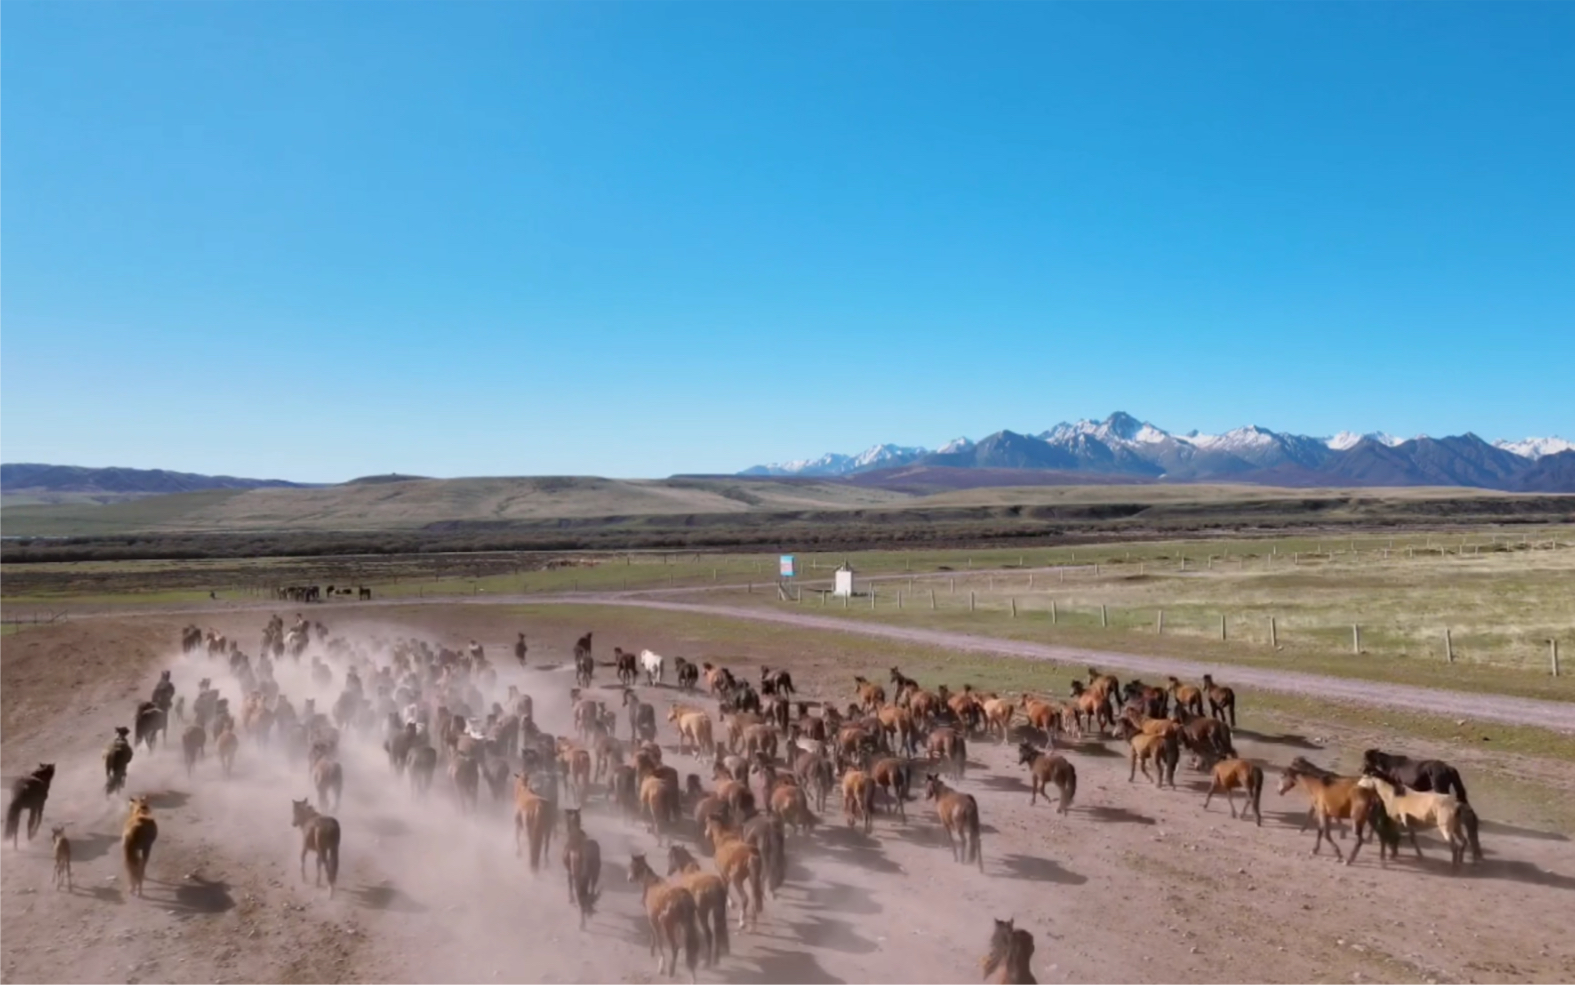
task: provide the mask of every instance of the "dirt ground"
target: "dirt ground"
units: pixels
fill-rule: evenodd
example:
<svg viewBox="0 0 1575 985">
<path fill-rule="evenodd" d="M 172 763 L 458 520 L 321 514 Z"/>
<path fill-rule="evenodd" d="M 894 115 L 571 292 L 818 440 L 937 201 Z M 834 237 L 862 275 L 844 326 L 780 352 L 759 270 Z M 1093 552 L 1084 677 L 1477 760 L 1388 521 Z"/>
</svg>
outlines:
<svg viewBox="0 0 1575 985">
<path fill-rule="evenodd" d="M 625 878 L 630 851 L 659 855 L 651 836 L 590 803 L 587 826 L 603 847 L 602 899 L 587 931 L 579 931 L 558 861 L 534 879 L 513 853 L 510 814 L 500 806 L 465 819 L 441 796 L 418 807 L 370 738 L 345 749 L 344 862 L 337 899 L 300 881 L 288 800 L 309 795 L 305 772 L 245 742 L 234 777 L 226 782 L 211 754 L 188 780 L 176 747 L 136 753 L 126 793 L 151 793 L 160 828 L 145 899 L 126 895 L 117 842 L 125 799 L 104 797 L 100 750 L 167 665 L 188 703 L 205 675 L 238 707 L 239 691 L 221 662 L 178 657 L 178 614 L 139 614 L 31 628 L 3 640 L 3 773 L 8 782 L 41 760 L 60 764 L 39 840 L 0 848 L 0 971 L 5 982 L 654 981 L 639 896 Z M 768 900 L 759 932 L 734 933 L 732 955 L 700 979 L 735 982 L 976 981 L 993 917 L 1013 918 L 1037 938 L 1033 968 L 1040 981 L 1575 981 L 1575 942 L 1568 933 L 1575 888 L 1575 849 L 1566 833 L 1518 826 L 1513 809 L 1476 796 L 1487 859 L 1451 877 L 1441 843 L 1424 836 L 1425 861 L 1404 855 L 1383 870 L 1371 845 L 1350 868 L 1310 853 L 1314 835 L 1299 832 L 1306 804 L 1295 792 L 1280 798 L 1272 769 L 1261 828 L 1231 819 L 1223 802 L 1204 810 L 1201 778 L 1183 768 L 1177 792 L 1131 782 L 1115 744 L 1088 744 L 1068 751 L 1080 775 L 1076 807 L 1063 819 L 1044 803 L 1030 809 L 1024 775 L 1007 749 L 975 743 L 967 788 L 982 806 L 984 872 L 954 863 L 924 802 L 909 802 L 907 822 L 882 814 L 870 839 L 843 828 L 833 795 L 827 826 L 803 842 L 789 839 L 789 877 L 779 899 Z M 504 676 L 535 696 L 537 720 L 549 731 L 568 732 L 568 647 L 586 627 L 573 614 L 525 625 L 500 606 L 426 605 L 314 611 L 338 635 L 423 637 L 453 646 L 480 639 Z M 829 633 L 825 650 L 808 653 L 764 640 L 746 656 L 658 632 L 620 641 L 597 634 L 599 657 L 618 645 L 725 662 L 754 678 L 751 662 L 787 667 L 810 696 L 843 696 L 848 669 Z M 1271 767 L 1301 753 L 1332 765 L 1337 752 L 1292 735 L 1240 736 L 1241 752 Z M 47 829 L 65 822 L 75 845 L 75 892 L 52 889 Z M 266 613 L 245 610 L 201 619 L 253 651 Z M 514 668 L 508 645 L 520 629 L 531 634 L 530 670 Z M 680 773 L 709 771 L 677 753 L 665 721 L 661 737 Z M 305 678 L 280 671 L 291 697 L 315 693 Z M 661 711 L 672 691 L 640 688 Z M 610 669 L 598 670 L 597 684 L 615 701 Z"/>
</svg>

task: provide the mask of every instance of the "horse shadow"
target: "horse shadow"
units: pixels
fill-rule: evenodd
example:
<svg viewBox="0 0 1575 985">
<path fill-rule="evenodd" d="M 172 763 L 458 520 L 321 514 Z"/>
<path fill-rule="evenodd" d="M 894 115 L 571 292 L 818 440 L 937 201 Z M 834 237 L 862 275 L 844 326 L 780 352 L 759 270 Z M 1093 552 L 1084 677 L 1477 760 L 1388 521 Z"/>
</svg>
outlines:
<svg viewBox="0 0 1575 985">
<path fill-rule="evenodd" d="M 991 774 L 978 779 L 979 784 L 987 789 L 999 791 L 1020 791 L 1027 789 L 1028 783 L 1023 775 L 1007 774 Z"/>
<path fill-rule="evenodd" d="M 900 865 L 886 858 L 878 840 L 857 830 L 844 827 L 831 827 L 823 830 L 816 854 L 830 857 L 833 861 L 887 874 L 899 874 L 903 871 Z"/>
<path fill-rule="evenodd" d="M 846 921 L 838 919 L 826 919 L 811 916 L 807 921 L 790 923 L 798 938 L 804 945 L 853 954 L 869 954 L 879 949 L 878 944 L 854 932 Z"/>
<path fill-rule="evenodd" d="M 849 914 L 869 915 L 882 912 L 883 908 L 874 898 L 871 892 L 861 887 L 839 882 L 811 883 L 807 889 L 807 905 L 817 910 Z"/>
<path fill-rule="evenodd" d="M 1312 751 L 1322 751 L 1326 747 L 1312 742 L 1304 736 L 1291 734 L 1272 735 L 1239 728 L 1233 730 L 1234 736 L 1247 741 L 1288 747 Z"/>
<path fill-rule="evenodd" d="M 1568 891 L 1575 890 L 1575 878 L 1541 869 L 1532 863 L 1520 860 L 1498 859 L 1485 859 L 1480 862 L 1463 864 L 1458 872 L 1470 878 L 1496 878 L 1533 885 L 1546 886 Z M 1448 872 L 1448 864 L 1444 859 L 1438 859 L 1441 869 Z"/>
<path fill-rule="evenodd" d="M 182 791 L 168 790 L 146 795 L 149 808 L 160 810 L 169 810 L 181 808 L 190 800 L 190 794 Z"/>
<path fill-rule="evenodd" d="M 70 845 L 73 862 L 82 862 L 95 860 L 108 854 L 111 847 L 120 843 L 121 836 L 95 833 L 78 838 L 71 838 Z"/>
<path fill-rule="evenodd" d="M 1000 860 L 1010 878 L 1077 886 L 1087 883 L 1087 877 L 1064 868 L 1052 860 L 1036 857 L 1017 854 L 1003 856 Z"/>
<path fill-rule="evenodd" d="M 1073 809 L 1083 811 L 1096 821 L 1114 823 L 1131 823 L 1151 826 L 1157 824 L 1156 819 L 1125 808 L 1098 806 L 1083 807 Z"/>
<path fill-rule="evenodd" d="M 1537 830 L 1493 821 L 1481 820 L 1478 827 L 1481 832 L 1538 840 L 1562 842 L 1567 842 L 1571 839 L 1562 833 Z"/>
<path fill-rule="evenodd" d="M 1120 750 L 1114 749 L 1099 741 L 1084 741 L 1075 745 L 1067 746 L 1068 749 L 1082 755 L 1097 757 L 1121 759 L 1126 758 L 1126 754 Z"/>
<path fill-rule="evenodd" d="M 845 985 L 845 980 L 832 975 L 821 966 L 815 957 L 800 950 L 782 950 L 774 948 L 755 948 L 753 958 L 756 967 L 753 971 L 740 968 L 730 971 L 730 981 L 752 985 L 773 985 L 784 982 L 793 982 L 805 985 Z"/>
<path fill-rule="evenodd" d="M 389 883 L 370 885 L 353 888 L 348 891 L 358 906 L 383 912 L 422 913 L 427 912 L 429 908 Z"/>
<path fill-rule="evenodd" d="M 87 889 L 81 886 L 74 886 L 71 890 L 71 894 L 90 897 L 101 902 L 123 905 L 125 901 L 124 895 L 120 889 L 114 886 L 95 886 Z"/>
<path fill-rule="evenodd" d="M 192 876 L 187 883 L 176 885 L 172 899 L 160 901 L 162 905 L 168 905 L 176 916 L 181 918 L 193 916 L 214 915 L 226 912 L 234 908 L 235 904 L 227 883 L 221 880 L 207 880 Z"/>
</svg>

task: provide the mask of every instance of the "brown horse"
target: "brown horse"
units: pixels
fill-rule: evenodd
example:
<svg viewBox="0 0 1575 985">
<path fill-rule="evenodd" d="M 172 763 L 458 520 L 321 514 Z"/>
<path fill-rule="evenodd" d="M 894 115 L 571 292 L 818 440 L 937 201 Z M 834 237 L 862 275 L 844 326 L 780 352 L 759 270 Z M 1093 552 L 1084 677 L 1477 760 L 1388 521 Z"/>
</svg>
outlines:
<svg viewBox="0 0 1575 985">
<path fill-rule="evenodd" d="M 1317 854 L 1323 842 L 1327 840 L 1339 859 L 1349 866 L 1362 848 L 1364 827 L 1368 822 L 1374 802 L 1381 802 L 1375 792 L 1361 788 L 1354 777 L 1342 777 L 1308 771 L 1293 764 L 1283 770 L 1279 790 L 1281 795 L 1298 785 L 1309 798 L 1318 826 L 1313 854 Z M 1351 820 L 1356 833 L 1356 843 L 1349 858 L 1345 858 L 1329 833 L 1333 822 L 1337 819 Z"/>
<path fill-rule="evenodd" d="M 728 886 L 720 876 L 702 871 L 698 862 L 683 846 L 674 844 L 669 849 L 668 877 L 689 891 L 696 905 L 699 928 L 705 939 L 705 962 L 708 967 L 714 966 L 720 958 L 730 953 L 730 941 L 727 917 L 728 897 Z"/>
<path fill-rule="evenodd" d="M 143 796 L 130 798 L 130 810 L 123 827 L 122 842 L 123 858 L 129 885 L 129 892 L 139 897 L 143 896 L 143 885 L 152 848 L 158 836 L 158 826 L 151 813 L 147 798 Z"/>
<path fill-rule="evenodd" d="M 184 763 L 188 774 L 188 779 L 192 776 L 197 760 L 205 756 L 207 740 L 207 731 L 199 726 L 193 725 L 185 729 L 182 735 L 182 747 Z"/>
<path fill-rule="evenodd" d="M 1048 803 L 1048 795 L 1045 789 L 1047 784 L 1053 784 L 1059 791 L 1058 814 L 1067 814 L 1076 795 L 1077 779 L 1075 767 L 1062 756 L 1037 749 L 1029 743 L 1020 743 L 1019 748 L 1019 765 L 1029 766 L 1031 794 L 1031 807 L 1035 805 L 1039 796 L 1043 795 Z"/>
<path fill-rule="evenodd" d="M 650 867 L 643 854 L 632 854 L 628 874 L 628 882 L 642 886 L 642 901 L 646 909 L 650 931 L 650 954 L 659 957 L 658 974 L 675 977 L 679 953 L 683 948 L 692 983 L 697 981 L 696 972 L 700 947 L 700 934 L 696 903 L 690 891 L 681 885 L 667 883 Z"/>
<path fill-rule="evenodd" d="M 594 907 L 599 895 L 599 882 L 601 863 L 600 845 L 596 840 L 588 837 L 583 830 L 580 809 L 566 809 L 564 813 L 566 832 L 562 858 L 567 876 L 570 903 L 579 907 L 580 929 L 584 929 L 588 920 L 594 913 Z"/>
<path fill-rule="evenodd" d="M 806 831 L 812 831 L 819 822 L 819 818 L 810 810 L 807 795 L 804 789 L 797 784 L 781 783 L 771 792 L 770 810 L 792 828 L 796 837 Z"/>
<path fill-rule="evenodd" d="M 1233 819 L 1238 816 L 1234 804 L 1234 791 L 1239 788 L 1245 791 L 1246 801 L 1239 818 L 1247 819 L 1247 809 L 1251 809 L 1258 826 L 1262 826 L 1261 799 L 1264 776 L 1261 768 L 1242 759 L 1228 759 L 1214 763 L 1211 784 L 1205 800 L 1204 809 L 1207 810 L 1213 795 L 1224 792 L 1227 797 Z"/>
<path fill-rule="evenodd" d="M 861 676 L 855 676 L 855 690 L 858 696 L 860 708 L 866 712 L 873 713 L 885 702 L 885 690 L 880 685 L 869 681 Z"/>
<path fill-rule="evenodd" d="M 896 758 L 888 757 L 879 760 L 872 764 L 869 771 L 870 779 L 894 803 L 896 812 L 902 820 L 906 822 L 905 803 L 909 798 L 911 781 L 909 768 L 905 762 Z"/>
<path fill-rule="evenodd" d="M 127 768 L 134 757 L 134 749 L 127 737 L 130 731 L 126 726 L 115 727 L 116 737 L 111 742 L 103 754 L 106 775 L 105 792 L 106 796 L 111 796 L 119 792 L 124 788 Z"/>
<path fill-rule="evenodd" d="M 671 836 L 670 830 L 674 821 L 679 815 L 679 797 L 677 783 L 667 777 L 653 774 L 645 776 L 640 782 L 639 797 L 641 811 L 649 820 L 648 830 L 655 835 L 658 846 L 662 844 L 664 834 Z"/>
<path fill-rule="evenodd" d="M 1204 692 L 1207 697 L 1210 711 L 1210 716 L 1221 721 L 1227 721 L 1233 730 L 1236 726 L 1234 691 L 1228 687 L 1216 685 L 1211 675 L 1205 674 L 1202 679 Z"/>
<path fill-rule="evenodd" d="M 939 761 L 949 768 L 950 776 L 960 781 L 965 779 L 967 762 L 967 743 L 960 731 L 944 726 L 932 730 L 926 740 L 927 759 L 932 762 Z"/>
<path fill-rule="evenodd" d="M 1167 679 L 1169 683 L 1168 692 L 1173 696 L 1176 709 L 1184 708 L 1194 715 L 1202 716 L 1204 712 L 1202 691 L 1193 685 L 1183 684 L 1176 676 L 1171 676 Z"/>
<path fill-rule="evenodd" d="M 743 838 L 739 829 L 713 816 L 706 823 L 705 833 L 713 848 L 715 865 L 722 878 L 738 895 L 741 906 L 739 929 L 756 927 L 763 907 L 763 890 L 765 875 L 764 861 L 759 850 Z"/>
<path fill-rule="evenodd" d="M 327 875 L 330 900 L 335 893 L 339 863 L 341 832 L 339 822 L 333 817 L 321 814 L 311 806 L 308 800 L 292 800 L 292 826 L 302 829 L 302 843 L 300 857 L 301 882 L 306 882 L 305 860 L 308 853 L 315 853 L 316 865 L 316 886 L 321 887 L 325 870 Z"/>
<path fill-rule="evenodd" d="M 555 820 L 555 812 L 553 803 L 532 790 L 528 777 L 515 772 L 515 826 L 516 858 L 521 855 L 522 839 L 528 840 L 530 849 L 529 866 L 533 873 L 538 871 L 550 846 Z"/>
<path fill-rule="evenodd" d="M 983 871 L 980 837 L 980 820 L 977 802 L 972 795 L 955 791 L 949 788 L 940 777 L 932 773 L 926 776 L 926 799 L 935 800 L 937 814 L 946 833 L 955 861 L 965 863 L 971 860 L 977 863 L 979 870 Z"/>
<path fill-rule="evenodd" d="M 996 919 L 988 954 L 981 960 L 985 982 L 997 985 L 1038 985 L 1030 967 L 1030 961 L 1035 950 L 1034 939 L 1029 931 L 1014 928 L 1015 920 L 1003 921 Z"/>
<path fill-rule="evenodd" d="M 342 766 L 332 756 L 327 745 L 320 742 L 314 744 L 311 751 L 310 769 L 318 801 L 318 810 L 328 810 L 329 793 L 333 794 L 333 807 L 337 810 L 342 795 L 343 779 Z"/>
</svg>

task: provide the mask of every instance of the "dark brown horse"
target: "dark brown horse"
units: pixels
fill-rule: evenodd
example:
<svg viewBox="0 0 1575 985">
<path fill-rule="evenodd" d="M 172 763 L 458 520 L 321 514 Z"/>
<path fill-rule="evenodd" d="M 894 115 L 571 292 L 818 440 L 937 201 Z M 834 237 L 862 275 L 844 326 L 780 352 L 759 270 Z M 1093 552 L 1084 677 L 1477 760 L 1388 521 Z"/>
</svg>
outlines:
<svg viewBox="0 0 1575 985">
<path fill-rule="evenodd" d="M 316 885 L 320 887 L 326 871 L 330 899 L 334 896 L 339 865 L 341 833 L 339 822 L 335 818 L 321 814 L 311 806 L 308 800 L 292 800 L 293 816 L 292 825 L 302 830 L 302 844 L 300 856 L 300 869 L 302 883 L 306 881 L 305 860 L 308 853 L 316 853 Z"/>
<path fill-rule="evenodd" d="M 1411 790 L 1426 792 L 1451 793 L 1462 803 L 1469 803 L 1468 798 L 1458 770 L 1446 762 L 1439 760 L 1413 760 L 1403 755 L 1387 753 L 1377 749 L 1366 749 L 1363 756 L 1364 770 L 1381 774 Z"/>
<path fill-rule="evenodd" d="M 568 808 L 564 813 L 566 833 L 562 857 L 567 876 L 570 902 L 578 906 L 581 930 L 594 913 L 595 904 L 599 896 L 599 881 L 601 865 L 600 843 L 585 834 L 581 821 L 581 810 Z"/>
<path fill-rule="evenodd" d="M 34 838 L 42 823 L 44 808 L 55 771 L 55 763 L 43 763 L 27 775 L 16 780 L 11 789 L 12 796 L 7 809 L 3 835 L 13 841 L 13 847 L 17 849 L 21 816 L 24 811 L 28 813 L 27 834 L 30 841 Z"/>
</svg>

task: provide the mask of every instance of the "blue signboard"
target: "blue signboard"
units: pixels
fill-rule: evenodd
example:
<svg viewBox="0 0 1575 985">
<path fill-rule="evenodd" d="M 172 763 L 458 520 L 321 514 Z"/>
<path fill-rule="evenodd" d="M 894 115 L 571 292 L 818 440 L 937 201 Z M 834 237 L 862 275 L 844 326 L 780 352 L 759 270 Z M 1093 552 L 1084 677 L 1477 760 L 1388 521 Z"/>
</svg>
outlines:
<svg viewBox="0 0 1575 985">
<path fill-rule="evenodd" d="M 780 576 L 783 578 L 792 578 L 795 574 L 795 559 L 793 555 L 782 555 L 780 558 Z"/>
</svg>

